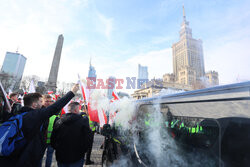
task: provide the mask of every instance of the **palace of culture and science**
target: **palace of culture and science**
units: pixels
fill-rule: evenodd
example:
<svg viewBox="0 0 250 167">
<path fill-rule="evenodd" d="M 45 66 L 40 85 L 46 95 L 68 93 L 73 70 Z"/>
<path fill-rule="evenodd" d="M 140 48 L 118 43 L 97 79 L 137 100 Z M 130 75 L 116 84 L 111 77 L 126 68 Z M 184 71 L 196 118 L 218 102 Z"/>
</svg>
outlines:
<svg viewBox="0 0 250 167">
<path fill-rule="evenodd" d="M 173 67 L 173 73 L 168 73 L 163 75 L 163 79 L 154 79 L 145 84 L 143 88 L 136 91 L 131 95 L 135 98 L 138 99 L 146 97 L 150 97 L 158 93 L 162 89 L 171 88 L 179 90 L 192 90 L 202 88 L 209 86 L 214 86 L 219 84 L 218 72 L 214 71 L 205 72 L 204 60 L 202 42 L 200 39 L 194 39 L 192 36 L 192 30 L 189 26 L 189 22 L 186 19 L 185 11 L 183 6 L 183 21 L 181 25 L 181 29 L 179 33 L 180 37 L 180 40 L 172 45 Z"/>
</svg>

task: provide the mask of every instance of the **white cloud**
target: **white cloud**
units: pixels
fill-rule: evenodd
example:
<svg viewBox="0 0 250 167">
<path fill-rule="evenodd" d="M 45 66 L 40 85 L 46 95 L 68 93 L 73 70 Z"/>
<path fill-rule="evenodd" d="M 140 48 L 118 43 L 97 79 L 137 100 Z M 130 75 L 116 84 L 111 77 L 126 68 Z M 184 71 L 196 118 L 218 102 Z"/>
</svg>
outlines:
<svg viewBox="0 0 250 167">
<path fill-rule="evenodd" d="M 229 83 L 236 82 L 239 75 L 242 79 L 246 80 L 250 80 L 250 73 L 249 69 L 250 65 L 250 52 L 247 48 L 249 47 L 250 40 L 248 39 L 241 39 L 243 40 L 235 41 L 228 41 L 224 43 L 223 43 L 219 46 L 213 48 L 213 50 L 209 50 L 206 54 L 210 56 L 207 58 L 209 59 L 205 60 L 206 66 L 206 70 L 215 70 L 219 72 L 219 79 L 221 84 L 225 84 Z"/>
<path fill-rule="evenodd" d="M 109 18 L 100 13 L 97 13 L 97 15 L 102 24 L 102 26 L 101 24 L 99 28 L 98 26 L 99 31 L 100 31 L 105 35 L 107 39 L 110 39 L 112 31 L 113 31 L 113 18 Z"/>
<path fill-rule="evenodd" d="M 53 57 L 58 35 L 62 33 L 64 34 L 75 28 L 74 21 L 75 10 L 79 7 L 87 6 L 87 0 L 64 1 L 58 0 L 53 1 L 47 0 L 42 0 L 26 2 L 8 0 L 8 1 L 0 1 L 0 11 L 5 14 L 0 16 L 0 61 L 2 64 L 6 51 L 10 51 L 15 52 L 18 46 L 20 53 L 24 55 L 27 59 L 24 75 L 30 75 L 32 74 L 40 76 L 42 78 L 46 78 L 48 77 Z M 79 40 L 75 40 L 75 42 L 69 46 L 67 42 L 64 42 L 63 53 L 68 50 L 72 50 L 75 48 L 85 45 L 86 42 Z M 66 68 L 60 68 L 59 72 L 65 73 Z M 77 7 L 73 5 L 76 4 L 81 5 Z"/>
<path fill-rule="evenodd" d="M 148 66 L 149 78 L 153 78 L 154 77 L 158 78 L 162 78 L 163 74 L 167 73 L 171 73 L 173 68 L 172 63 L 172 52 L 171 48 L 167 48 L 165 49 L 159 50 L 147 52 L 148 53 L 142 53 L 137 55 L 133 57 L 126 62 L 129 64 L 133 64 L 138 66 L 138 64 L 140 64 L 144 66 Z"/>
<path fill-rule="evenodd" d="M 118 79 L 124 79 L 123 89 L 122 91 L 130 93 L 132 93 L 135 91 L 132 89 L 126 89 L 127 84 L 126 79 L 126 77 L 136 77 L 137 79 L 138 73 L 138 65 L 139 63 L 144 66 L 148 66 L 149 78 L 150 79 L 154 78 L 154 77 L 158 78 L 162 78 L 163 74 L 172 72 L 172 61 L 171 48 L 166 48 L 168 49 L 158 50 L 154 50 L 149 52 L 141 53 L 131 57 L 126 60 L 123 61 L 119 59 L 114 59 L 107 57 L 95 57 L 92 64 L 96 67 L 97 74 L 97 78 L 106 79 L 110 76 L 114 76 Z"/>
</svg>

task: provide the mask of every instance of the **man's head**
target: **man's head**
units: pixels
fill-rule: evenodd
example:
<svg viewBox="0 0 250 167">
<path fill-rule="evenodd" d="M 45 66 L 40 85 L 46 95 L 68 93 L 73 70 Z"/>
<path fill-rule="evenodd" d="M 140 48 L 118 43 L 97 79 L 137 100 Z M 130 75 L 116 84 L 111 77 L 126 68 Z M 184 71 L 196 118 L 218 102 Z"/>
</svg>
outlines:
<svg viewBox="0 0 250 167">
<path fill-rule="evenodd" d="M 18 94 L 16 93 L 12 93 L 11 92 L 10 97 L 11 100 L 16 102 L 18 99 Z"/>
<path fill-rule="evenodd" d="M 23 100 L 24 102 L 24 106 L 29 107 L 35 109 L 40 109 L 42 106 L 42 95 L 39 93 L 30 93 L 25 95 L 24 96 Z"/>
<path fill-rule="evenodd" d="M 77 102 L 73 102 L 69 104 L 68 107 L 68 111 L 71 113 L 79 114 L 79 105 L 81 105 Z"/>
<path fill-rule="evenodd" d="M 82 111 L 86 112 L 86 109 L 88 112 L 88 108 L 87 105 L 82 105 L 81 108 Z"/>
<path fill-rule="evenodd" d="M 43 96 L 43 106 L 46 107 L 51 106 L 49 105 L 53 104 L 54 101 L 53 101 L 51 96 L 48 94 L 44 95 Z"/>
</svg>

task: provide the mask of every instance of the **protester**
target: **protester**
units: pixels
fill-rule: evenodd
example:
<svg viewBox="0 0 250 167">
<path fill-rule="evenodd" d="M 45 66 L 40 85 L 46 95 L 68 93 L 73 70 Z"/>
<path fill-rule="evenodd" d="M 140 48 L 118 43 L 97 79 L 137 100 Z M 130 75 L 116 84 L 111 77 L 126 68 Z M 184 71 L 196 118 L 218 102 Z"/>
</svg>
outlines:
<svg viewBox="0 0 250 167">
<path fill-rule="evenodd" d="M 58 167 L 82 167 L 84 163 L 84 156 L 86 152 L 89 147 L 91 131 L 90 130 L 87 119 L 84 118 L 79 112 L 79 103 L 77 102 L 73 102 L 68 105 L 68 113 L 65 114 L 55 123 L 51 138 L 51 143 L 52 147 L 56 150 L 56 158 L 58 165 Z"/>
<path fill-rule="evenodd" d="M 47 145 L 46 158 L 45 163 L 45 167 L 50 167 L 52 162 L 53 154 L 54 150 L 51 146 L 50 143 L 50 139 L 54 124 L 54 123 L 58 117 L 57 115 L 54 115 L 50 117 L 48 121 L 47 119 L 46 125 L 47 129 L 47 134 L 46 132 L 45 137 Z M 41 107 L 45 107 L 44 108 L 49 106 L 53 104 L 54 102 L 54 100 L 53 100 L 51 95 L 47 94 L 45 95 L 43 95 L 43 106 Z M 42 166 L 42 158 L 41 160 L 40 167 Z"/>
<path fill-rule="evenodd" d="M 19 152 L 15 152 L 15 155 L 11 155 L 7 157 L 0 156 L 0 166 L 17 167 L 35 167 L 39 166 L 40 161 L 45 152 L 46 146 L 45 136 L 44 135 L 47 128 L 48 127 L 44 127 L 44 123 L 53 115 L 58 114 L 59 111 L 72 99 L 79 88 L 79 84 L 73 85 L 72 91 L 69 92 L 63 97 L 52 105 L 46 108 L 42 108 L 42 98 L 41 94 L 37 93 L 32 93 L 25 95 L 23 99 L 24 101 L 24 105 L 19 112 L 20 113 L 27 112 L 23 117 L 22 131 L 26 140 L 26 144 Z"/>
<path fill-rule="evenodd" d="M 11 106 L 14 105 L 12 104 L 18 101 L 18 94 L 16 93 L 11 93 L 9 97 L 9 101 Z"/>
</svg>

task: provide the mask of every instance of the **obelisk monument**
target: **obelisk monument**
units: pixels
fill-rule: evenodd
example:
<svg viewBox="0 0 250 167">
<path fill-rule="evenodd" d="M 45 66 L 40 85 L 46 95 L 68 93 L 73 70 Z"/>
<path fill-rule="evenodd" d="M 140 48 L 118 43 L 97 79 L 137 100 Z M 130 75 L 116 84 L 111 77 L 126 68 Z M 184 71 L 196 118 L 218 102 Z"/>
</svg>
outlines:
<svg viewBox="0 0 250 167">
<path fill-rule="evenodd" d="M 60 35 L 59 35 L 55 51 L 53 60 L 52 65 L 50 71 L 48 82 L 47 81 L 46 87 L 48 91 L 53 91 L 54 93 L 56 92 L 57 84 L 57 78 L 58 74 L 59 66 L 61 55 L 62 49 L 64 38 L 62 34 Z"/>
</svg>

